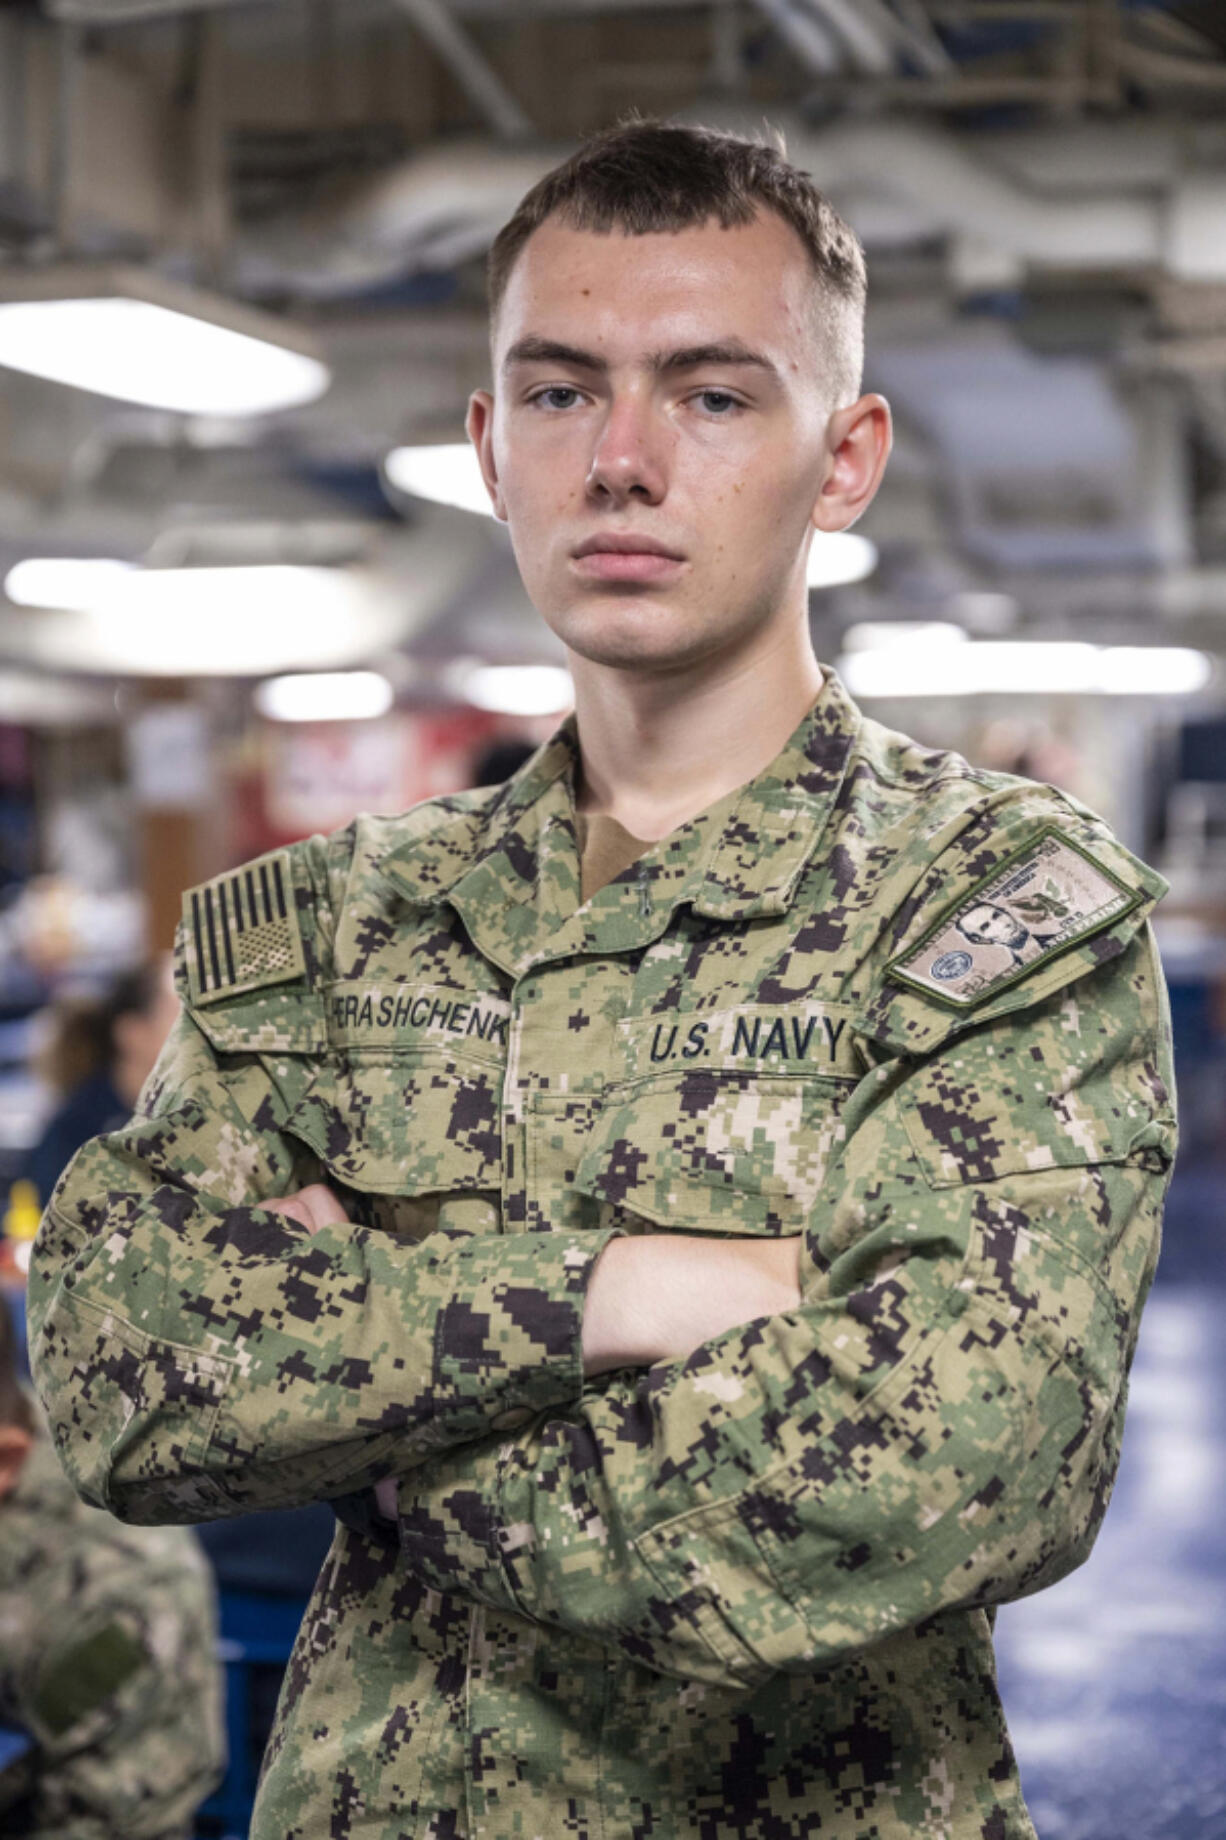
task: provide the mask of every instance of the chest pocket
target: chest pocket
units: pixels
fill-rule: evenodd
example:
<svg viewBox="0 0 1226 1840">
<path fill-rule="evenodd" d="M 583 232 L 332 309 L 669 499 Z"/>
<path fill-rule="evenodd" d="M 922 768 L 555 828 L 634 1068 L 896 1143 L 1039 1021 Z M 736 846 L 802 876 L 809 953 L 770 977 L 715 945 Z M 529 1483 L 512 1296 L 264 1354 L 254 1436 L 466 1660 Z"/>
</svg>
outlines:
<svg viewBox="0 0 1226 1840">
<path fill-rule="evenodd" d="M 411 992 L 401 998 L 403 1028 L 382 1025 L 379 992 L 370 1008 L 354 1008 L 348 991 L 349 1015 L 333 1013 L 333 1050 L 312 1085 L 291 1112 L 285 1129 L 309 1146 L 320 1162 L 322 1179 L 343 1191 L 354 1220 L 418 1238 L 440 1224 L 472 1231 L 497 1230 L 497 1197 L 502 1181 L 501 1104 L 506 1055 L 504 1026 L 481 1035 L 467 1024 L 475 1006 L 452 993 Z M 482 999 L 490 1014 L 507 1008 L 499 999 Z"/>
<path fill-rule="evenodd" d="M 830 1162 L 842 1141 L 841 1110 L 863 1071 L 855 1051 L 849 1015 L 825 1005 L 800 1003 L 631 1020 L 620 1025 L 622 1062 L 576 1175 L 578 1188 L 612 1207 L 626 1226 L 636 1217 L 666 1229 L 732 1234 L 786 1234 L 800 1231 L 819 1193 Z"/>
</svg>

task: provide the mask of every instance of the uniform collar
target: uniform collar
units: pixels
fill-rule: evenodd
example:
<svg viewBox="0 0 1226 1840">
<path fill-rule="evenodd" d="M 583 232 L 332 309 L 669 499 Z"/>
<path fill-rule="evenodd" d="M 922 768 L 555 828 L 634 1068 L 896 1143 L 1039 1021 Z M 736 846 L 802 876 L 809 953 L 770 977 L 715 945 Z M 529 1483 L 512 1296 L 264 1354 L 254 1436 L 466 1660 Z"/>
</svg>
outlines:
<svg viewBox="0 0 1226 1840">
<path fill-rule="evenodd" d="M 815 703 L 771 764 L 741 790 L 716 844 L 695 907 L 698 912 L 714 918 L 741 919 L 787 912 L 802 874 L 818 848 L 843 780 L 863 718 L 831 666 L 822 666 L 825 682 Z"/>
<path fill-rule="evenodd" d="M 532 964 L 577 953 L 607 954 L 636 949 L 660 936 L 676 908 L 686 902 L 710 919 L 733 920 L 785 913 L 822 838 L 859 731 L 861 715 L 833 670 L 825 666 L 823 691 L 778 755 L 757 777 L 657 844 L 580 910 L 574 796 L 580 753 L 573 714 L 482 811 L 465 811 L 420 839 L 410 839 L 382 861 L 381 868 L 408 897 L 424 905 L 446 900 L 456 908 L 479 950 L 514 976 Z"/>
</svg>

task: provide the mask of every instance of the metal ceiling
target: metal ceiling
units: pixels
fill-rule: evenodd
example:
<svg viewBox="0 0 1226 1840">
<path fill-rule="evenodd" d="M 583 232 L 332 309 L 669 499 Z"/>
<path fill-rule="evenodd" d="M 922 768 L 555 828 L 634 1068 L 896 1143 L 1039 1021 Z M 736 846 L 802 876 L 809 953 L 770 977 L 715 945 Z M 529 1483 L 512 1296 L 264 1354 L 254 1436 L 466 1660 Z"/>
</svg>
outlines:
<svg viewBox="0 0 1226 1840">
<path fill-rule="evenodd" d="M 287 310 L 311 324 L 335 371 L 334 389 L 316 405 L 241 431 L 143 414 L 0 374 L 0 563 L 36 542 L 78 554 L 108 531 L 132 555 L 168 533 L 207 531 L 210 551 L 301 520 L 353 524 L 326 481 L 376 464 L 395 439 L 458 430 L 464 402 L 486 367 L 480 257 L 523 191 L 585 133 L 629 107 L 735 128 L 783 125 L 791 158 L 815 175 L 865 238 L 872 277 L 869 378 L 894 394 L 906 454 L 870 518 L 885 556 L 878 589 L 896 609 L 918 582 L 980 585 L 1034 578 L 1025 611 L 1081 605 L 1082 584 L 1138 572 L 1123 618 L 1213 623 L 1214 594 L 1195 580 L 1226 559 L 1226 39 L 1222 7 L 1070 0 L 517 0 L 52 0 L 0 13 L 0 247 L 9 263 L 47 258 L 57 230 L 82 255 L 119 255 Z M 481 562 L 490 605 L 510 558 L 498 548 Z M 1035 483 L 1054 452 L 1061 503 Z M 1223 457 L 1220 471 L 1190 462 L 1193 447 Z M 372 522 L 370 548 L 400 564 Z"/>
</svg>

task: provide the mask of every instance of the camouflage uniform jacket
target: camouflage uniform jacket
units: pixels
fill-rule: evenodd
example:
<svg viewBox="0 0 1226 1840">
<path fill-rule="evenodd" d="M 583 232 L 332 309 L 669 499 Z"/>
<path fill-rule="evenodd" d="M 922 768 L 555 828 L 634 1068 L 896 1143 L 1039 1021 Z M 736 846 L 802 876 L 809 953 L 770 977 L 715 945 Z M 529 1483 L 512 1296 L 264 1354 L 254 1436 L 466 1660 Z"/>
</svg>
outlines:
<svg viewBox="0 0 1226 1840">
<path fill-rule="evenodd" d="M 918 745 L 860 715 L 834 674 L 772 765 L 579 905 L 570 724 L 503 788 L 445 798 L 293 848 L 189 896 L 182 973 L 187 1009 L 128 1130 L 86 1146 L 53 1197 L 36 1248 L 31 1296 L 36 1374 L 79 1488 L 134 1519 L 189 1518 L 295 1503 L 399 1477 L 399 1527 L 346 1509 L 290 1662 L 252 1840 L 511 1840 L 511 1836 L 1013 1840 L 1032 1836 L 994 1682 L 994 1606 L 1055 1581 L 1087 1556 L 1116 1471 L 1128 1366 L 1154 1264 L 1173 1141 L 1169 1025 L 1147 914 L 1166 886 L 1076 800 Z M 579 1341 L 584 1283 L 610 1233 L 660 1230 L 706 1235 L 803 1234 L 801 1307 L 730 1332 L 678 1362 L 583 1382 Z M 258 1203 L 315 1178 L 339 1188 L 355 1226 L 308 1235 Z"/>
<path fill-rule="evenodd" d="M 196 1539 L 184 1530 L 125 1527 L 77 1499 L 45 1435 L 37 1438 L 14 1490 L 0 1504 L 0 1722 L 24 1728 L 35 1748 L 13 1782 L 0 1778 L 0 1834 L 32 1840 L 167 1840 L 192 1833 L 192 1814 L 220 1777 L 223 1757 L 220 1668 L 217 1661 L 211 1571 Z"/>
</svg>

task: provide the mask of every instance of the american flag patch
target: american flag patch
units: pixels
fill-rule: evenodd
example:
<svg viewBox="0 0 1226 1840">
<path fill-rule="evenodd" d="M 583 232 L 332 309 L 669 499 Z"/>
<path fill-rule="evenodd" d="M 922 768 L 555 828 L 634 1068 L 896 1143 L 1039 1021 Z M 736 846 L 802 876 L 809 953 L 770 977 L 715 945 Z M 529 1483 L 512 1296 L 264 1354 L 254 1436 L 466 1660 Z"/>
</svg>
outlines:
<svg viewBox="0 0 1226 1840">
<path fill-rule="evenodd" d="M 190 890 L 183 897 L 186 964 L 191 1001 L 201 1005 L 305 975 L 305 961 L 294 896 L 289 851 L 280 851 Z"/>
</svg>

